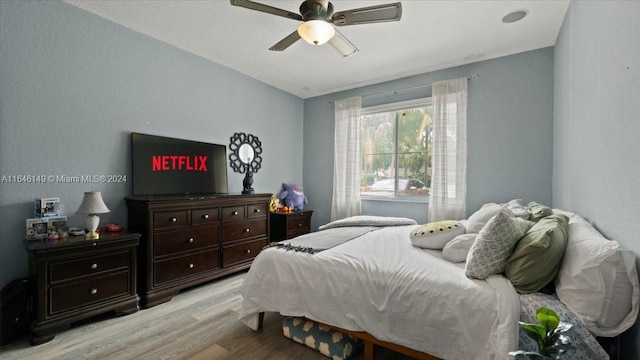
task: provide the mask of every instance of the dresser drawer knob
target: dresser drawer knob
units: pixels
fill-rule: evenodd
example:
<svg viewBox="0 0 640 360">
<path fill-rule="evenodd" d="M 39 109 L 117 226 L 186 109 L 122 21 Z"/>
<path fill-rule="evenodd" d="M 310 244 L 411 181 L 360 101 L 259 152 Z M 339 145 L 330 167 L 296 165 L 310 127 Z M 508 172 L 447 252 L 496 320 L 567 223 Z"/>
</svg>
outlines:
<svg viewBox="0 0 640 360">
<path fill-rule="evenodd" d="M 233 210 L 232 215 L 236 216 L 234 215 L 238 215 L 238 211 L 234 211 Z"/>
<path fill-rule="evenodd" d="M 190 269 L 193 269 L 194 268 L 194 264 L 192 263 L 190 263 L 189 266 Z"/>
<path fill-rule="evenodd" d="M 94 262 L 91 266 L 91 269 L 97 269 L 98 265 L 95 263 Z"/>
<path fill-rule="evenodd" d="M 247 232 L 250 232 L 250 230 L 251 229 L 247 228 L 246 227 L 245 232 L 249 233 Z"/>
<path fill-rule="evenodd" d="M 91 288 L 90 290 L 90 294 L 94 295 L 97 294 L 98 290 L 97 288 Z"/>
<path fill-rule="evenodd" d="M 255 214 L 256 213 L 260 213 L 262 211 L 259 209 L 254 209 Z"/>
<path fill-rule="evenodd" d="M 193 243 L 194 242 L 194 238 L 189 238 L 189 243 Z"/>
<path fill-rule="evenodd" d="M 209 214 L 205 214 L 201 217 L 203 217 L 203 219 L 208 219 L 209 218 Z"/>
<path fill-rule="evenodd" d="M 300 223 L 299 222 L 298 227 L 302 227 L 303 225 L 304 224 Z"/>
<path fill-rule="evenodd" d="M 177 222 L 177 218 L 174 217 L 170 219 L 170 222 L 174 223 Z"/>
<path fill-rule="evenodd" d="M 249 250 L 248 248 L 245 252 L 246 254 L 250 254 L 251 252 L 250 248 Z"/>
</svg>

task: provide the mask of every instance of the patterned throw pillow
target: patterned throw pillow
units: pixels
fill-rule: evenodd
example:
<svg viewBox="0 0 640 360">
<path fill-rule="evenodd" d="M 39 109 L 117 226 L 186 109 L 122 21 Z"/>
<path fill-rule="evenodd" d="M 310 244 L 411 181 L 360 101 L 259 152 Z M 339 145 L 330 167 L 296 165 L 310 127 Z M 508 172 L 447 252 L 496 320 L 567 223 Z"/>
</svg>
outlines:
<svg viewBox="0 0 640 360">
<path fill-rule="evenodd" d="M 417 247 L 423 248 L 441 250 L 450 241 L 457 236 L 465 233 L 465 228 L 460 222 L 450 220 L 434 222 L 418 226 L 410 232 L 410 239 L 412 244 Z"/>
<path fill-rule="evenodd" d="M 362 340 L 357 339 L 352 336 L 324 326 L 314 321 L 297 317 L 283 317 L 283 334 L 284 336 L 318 351 L 333 360 L 346 360 L 352 357 L 363 343 Z"/>
<path fill-rule="evenodd" d="M 504 270 L 506 262 L 512 253 L 519 239 L 523 236 L 533 223 L 522 219 L 510 217 L 508 211 L 503 209 L 488 222 L 480 231 L 468 254 L 465 269 L 466 276 L 470 278 L 480 279 L 484 279 L 491 275 L 502 273 Z"/>
</svg>

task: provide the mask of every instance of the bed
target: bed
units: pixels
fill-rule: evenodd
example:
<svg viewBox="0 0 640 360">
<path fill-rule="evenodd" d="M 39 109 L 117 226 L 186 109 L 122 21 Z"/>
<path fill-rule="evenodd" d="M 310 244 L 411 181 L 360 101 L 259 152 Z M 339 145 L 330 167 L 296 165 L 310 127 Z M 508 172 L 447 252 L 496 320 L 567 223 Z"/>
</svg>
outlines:
<svg viewBox="0 0 640 360">
<path fill-rule="evenodd" d="M 417 225 L 400 224 L 368 228 L 348 239 L 315 251 L 300 245 L 307 235 L 263 250 L 255 259 L 245 279 L 241 292 L 243 299 L 240 318 L 246 325 L 255 330 L 259 328 L 262 313 L 274 311 L 286 316 L 303 317 L 347 331 L 366 334 L 377 340 L 435 358 L 448 359 L 510 359 L 508 352 L 531 345 L 519 339 L 518 319 L 529 320 L 539 304 L 564 310 L 566 306 L 555 297 L 520 296 L 509 280 L 502 275 L 492 275 L 482 280 L 472 279 L 465 275 L 465 263 L 454 263 L 443 258 L 442 251 L 425 249 L 413 246 L 408 235 Z M 576 327 L 574 342 L 579 342 L 582 350 L 579 359 L 605 359 L 609 357 L 589 331 Z M 335 240 L 334 233 L 355 228 L 349 225 L 322 230 L 328 241 Z"/>
</svg>

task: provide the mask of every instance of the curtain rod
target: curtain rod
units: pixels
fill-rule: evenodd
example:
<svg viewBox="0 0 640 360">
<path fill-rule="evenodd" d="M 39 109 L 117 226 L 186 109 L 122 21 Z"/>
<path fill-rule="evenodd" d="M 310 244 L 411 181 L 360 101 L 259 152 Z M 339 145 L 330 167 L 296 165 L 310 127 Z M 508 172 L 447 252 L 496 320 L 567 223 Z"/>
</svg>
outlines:
<svg viewBox="0 0 640 360">
<path fill-rule="evenodd" d="M 410 91 L 423 88 L 433 86 L 433 82 L 428 84 L 420 85 L 403 89 L 382 92 L 363 95 L 360 97 L 362 98 L 378 96 L 392 94 L 394 95 L 399 93 L 402 92 Z M 481 75 L 477 74 L 473 74 L 475 75 L 471 75 L 467 76 L 467 80 L 471 80 L 479 77 Z M 327 101 L 327 103 L 332 104 L 336 101 Z"/>
</svg>

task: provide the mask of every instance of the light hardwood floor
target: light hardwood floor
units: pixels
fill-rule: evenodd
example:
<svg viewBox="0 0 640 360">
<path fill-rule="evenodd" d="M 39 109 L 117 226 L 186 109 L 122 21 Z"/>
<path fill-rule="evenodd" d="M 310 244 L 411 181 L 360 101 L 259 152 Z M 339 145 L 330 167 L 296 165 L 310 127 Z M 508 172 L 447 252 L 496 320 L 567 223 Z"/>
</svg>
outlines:
<svg viewBox="0 0 640 360">
<path fill-rule="evenodd" d="M 0 360 L 88 359 L 107 360 L 152 359 L 166 360 L 175 359 L 198 360 L 237 359 L 295 359 L 324 360 L 329 359 L 314 350 L 283 337 L 281 325 L 282 317 L 275 313 L 266 313 L 263 330 L 254 332 L 237 319 L 242 299 L 238 292 L 246 274 L 242 272 L 181 292 L 169 302 L 125 316 L 104 316 L 75 324 L 68 330 L 57 334 L 53 341 L 37 346 L 30 346 L 27 337 L 0 348 Z M 410 359 L 385 349 L 376 349 L 375 360 Z M 362 352 L 353 359 L 362 359 Z"/>
</svg>

